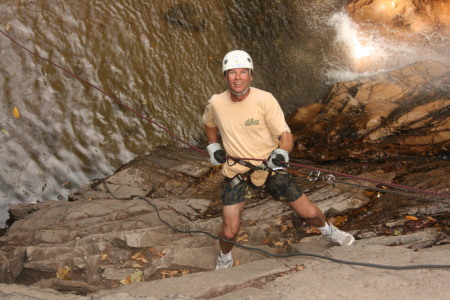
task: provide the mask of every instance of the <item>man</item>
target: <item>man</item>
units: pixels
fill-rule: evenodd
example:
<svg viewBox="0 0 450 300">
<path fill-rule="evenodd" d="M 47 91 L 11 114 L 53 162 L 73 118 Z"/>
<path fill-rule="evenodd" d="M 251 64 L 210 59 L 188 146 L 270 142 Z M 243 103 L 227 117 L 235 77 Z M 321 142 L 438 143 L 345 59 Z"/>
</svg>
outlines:
<svg viewBox="0 0 450 300">
<path fill-rule="evenodd" d="M 268 193 L 276 200 L 286 202 L 298 215 L 306 220 L 308 224 L 315 226 L 329 239 L 341 245 L 351 245 L 355 240 L 353 236 L 326 223 L 324 215 L 320 209 L 306 197 L 289 173 L 283 170 L 289 159 L 289 153 L 293 147 L 293 137 L 285 120 L 284 115 L 276 99 L 269 93 L 250 86 L 253 78 L 253 61 L 247 52 L 235 49 L 224 56 L 222 67 L 228 90 L 220 94 L 212 96 L 206 108 L 203 119 L 209 144 L 207 147 L 212 164 L 217 165 L 224 163 L 222 170 L 225 177 L 222 187 L 223 216 L 219 237 L 229 240 L 234 241 L 239 231 L 242 213 L 247 199 L 251 198 L 258 189 L 265 185 Z M 218 240 L 222 252 L 216 260 L 216 269 L 227 268 L 233 265 L 231 252 L 233 245 L 222 240 Z M 261 161 L 247 160 L 243 164 L 232 159 L 225 159 L 228 157 L 261 159 L 268 160 L 267 166 L 274 171 L 260 170 L 247 164 L 260 165 Z M 221 147 L 219 141 L 219 131 L 225 151 Z"/>
</svg>

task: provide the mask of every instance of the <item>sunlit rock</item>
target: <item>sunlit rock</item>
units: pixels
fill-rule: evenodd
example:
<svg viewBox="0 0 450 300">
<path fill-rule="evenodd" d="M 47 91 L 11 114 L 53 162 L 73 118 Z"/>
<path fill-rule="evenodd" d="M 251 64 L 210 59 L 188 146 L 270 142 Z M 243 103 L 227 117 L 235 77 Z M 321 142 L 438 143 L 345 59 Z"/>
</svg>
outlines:
<svg viewBox="0 0 450 300">
<path fill-rule="evenodd" d="M 420 62 L 402 69 L 373 76 L 356 81 L 346 82 L 336 84 L 321 104 L 325 106 L 319 110 L 317 104 L 298 109 L 289 120 L 297 139 L 298 153 L 300 157 L 323 161 L 349 158 L 366 160 L 407 155 L 427 156 L 448 154 L 450 142 L 450 91 L 449 66 L 434 62 Z M 303 119 L 305 112 L 309 113 L 308 117 Z"/>
<path fill-rule="evenodd" d="M 347 9 L 353 19 L 357 22 L 376 24 L 382 26 L 388 26 L 391 28 L 404 30 L 412 32 L 419 32 L 423 33 L 435 31 L 448 31 L 450 24 L 450 2 L 446 0 L 421 0 L 417 1 L 405 0 L 374 0 L 370 1 L 364 0 L 351 0 L 347 5 Z"/>
</svg>

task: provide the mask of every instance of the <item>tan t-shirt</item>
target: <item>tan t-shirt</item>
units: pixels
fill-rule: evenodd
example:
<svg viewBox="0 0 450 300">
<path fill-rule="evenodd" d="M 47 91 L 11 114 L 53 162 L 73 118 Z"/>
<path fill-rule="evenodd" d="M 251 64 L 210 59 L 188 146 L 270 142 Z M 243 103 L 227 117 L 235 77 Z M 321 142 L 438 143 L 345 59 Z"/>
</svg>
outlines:
<svg viewBox="0 0 450 300">
<path fill-rule="evenodd" d="M 219 94 L 213 95 L 209 101 L 203 116 L 203 123 L 209 127 L 218 127 L 220 131 L 224 148 L 229 156 L 241 158 L 248 158 L 267 159 L 270 153 L 279 146 L 279 138 L 283 132 L 290 131 L 278 102 L 271 93 L 252 87 L 249 96 L 244 100 L 240 102 L 232 102 L 228 91 Z M 231 166 L 225 163 L 222 170 L 224 175 L 231 178 L 238 174 L 247 172 L 248 168 L 238 164 Z M 259 172 L 252 173 L 252 180 L 255 185 L 263 185 L 267 172 Z M 248 161 L 255 165 L 260 165 L 262 161 Z"/>
</svg>

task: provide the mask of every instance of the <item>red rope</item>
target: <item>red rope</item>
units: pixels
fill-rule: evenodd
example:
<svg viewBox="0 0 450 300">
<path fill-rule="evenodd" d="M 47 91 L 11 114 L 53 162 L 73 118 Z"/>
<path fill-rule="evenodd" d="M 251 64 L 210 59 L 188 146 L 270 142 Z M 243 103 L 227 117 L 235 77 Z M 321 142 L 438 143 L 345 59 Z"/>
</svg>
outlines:
<svg viewBox="0 0 450 300">
<path fill-rule="evenodd" d="M 163 126 L 126 105 L 114 96 L 110 95 L 100 88 L 76 75 L 65 68 L 49 60 L 30 50 L 15 40 L 3 31 L 0 30 L 1 33 L 15 44 L 29 53 L 54 66 L 60 69 L 69 75 L 90 86 L 108 97 L 122 107 L 132 112 L 138 116 L 153 124 L 166 132 L 184 144 L 205 155 L 210 156 L 207 152 L 185 141 L 177 135 Z M 440 193 L 396 184 L 381 181 L 347 174 L 333 171 L 290 162 L 290 165 L 296 166 L 312 170 L 316 170 L 332 174 L 365 181 L 381 184 L 388 186 L 416 192 L 428 194 L 446 198 L 450 198 L 449 194 Z M 264 162 L 268 160 L 249 158 L 233 158 L 237 160 L 252 160 Z"/>
</svg>

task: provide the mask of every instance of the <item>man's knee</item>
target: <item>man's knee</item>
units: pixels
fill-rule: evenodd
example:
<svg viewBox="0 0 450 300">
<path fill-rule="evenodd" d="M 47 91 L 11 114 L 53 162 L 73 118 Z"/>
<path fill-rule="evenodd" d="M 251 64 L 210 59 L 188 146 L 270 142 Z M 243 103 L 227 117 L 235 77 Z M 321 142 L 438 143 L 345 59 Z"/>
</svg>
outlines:
<svg viewBox="0 0 450 300">
<path fill-rule="evenodd" d="M 230 227 L 224 226 L 223 230 L 222 228 L 222 232 L 223 238 L 224 238 L 228 240 L 234 240 L 239 232 L 239 227 Z"/>
</svg>

